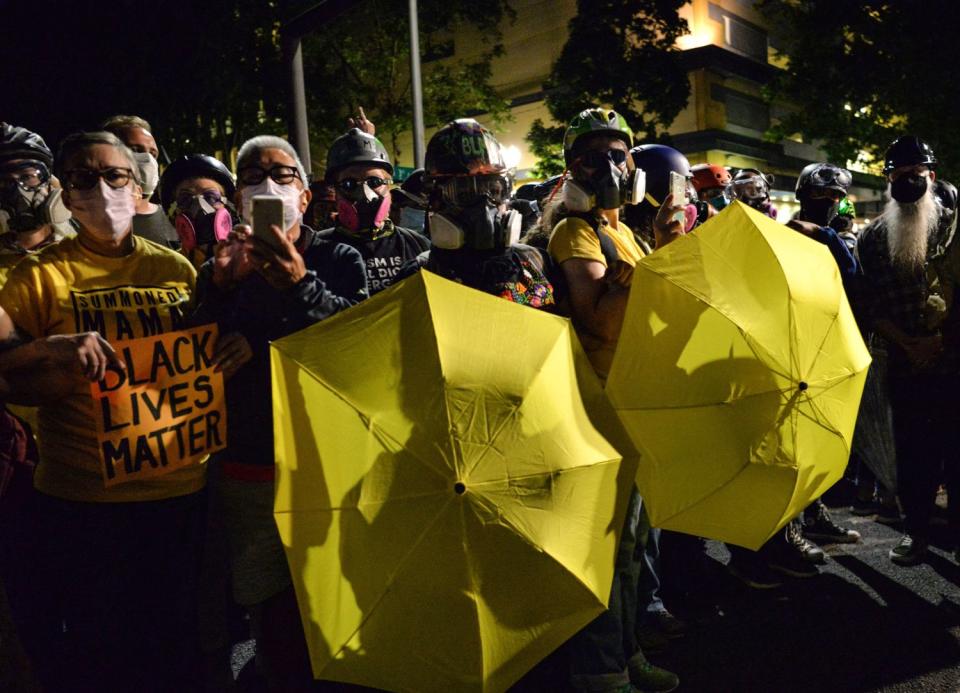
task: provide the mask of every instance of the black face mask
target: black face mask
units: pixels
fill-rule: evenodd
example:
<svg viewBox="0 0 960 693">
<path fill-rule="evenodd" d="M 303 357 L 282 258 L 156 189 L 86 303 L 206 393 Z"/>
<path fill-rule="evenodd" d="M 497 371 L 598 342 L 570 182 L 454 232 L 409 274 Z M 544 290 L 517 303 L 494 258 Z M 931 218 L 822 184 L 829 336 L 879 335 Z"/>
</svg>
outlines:
<svg viewBox="0 0 960 693">
<path fill-rule="evenodd" d="M 811 222 L 823 227 L 828 226 L 832 220 L 837 214 L 839 207 L 839 201 L 835 201 L 829 198 L 818 198 L 805 200 L 802 205 L 802 214 L 803 220 Z"/>
<path fill-rule="evenodd" d="M 928 185 L 928 177 L 916 174 L 902 175 L 892 182 L 890 192 L 892 198 L 902 204 L 911 204 L 916 202 L 923 197 L 927 191 Z"/>
</svg>

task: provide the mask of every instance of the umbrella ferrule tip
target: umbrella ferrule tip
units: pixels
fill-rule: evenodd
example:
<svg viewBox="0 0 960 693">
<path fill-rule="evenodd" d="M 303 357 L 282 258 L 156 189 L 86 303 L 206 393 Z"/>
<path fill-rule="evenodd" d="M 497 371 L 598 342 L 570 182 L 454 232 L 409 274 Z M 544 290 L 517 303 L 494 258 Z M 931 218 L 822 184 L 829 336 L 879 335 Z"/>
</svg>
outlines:
<svg viewBox="0 0 960 693">
<path fill-rule="evenodd" d="M 454 485 L 454 490 L 457 495 L 463 495 L 466 491 L 466 487 L 464 483 L 458 480 Z"/>
<path fill-rule="evenodd" d="M 809 387 L 808 383 L 804 381 L 800 381 L 798 387 L 801 392 L 806 391 Z"/>
</svg>

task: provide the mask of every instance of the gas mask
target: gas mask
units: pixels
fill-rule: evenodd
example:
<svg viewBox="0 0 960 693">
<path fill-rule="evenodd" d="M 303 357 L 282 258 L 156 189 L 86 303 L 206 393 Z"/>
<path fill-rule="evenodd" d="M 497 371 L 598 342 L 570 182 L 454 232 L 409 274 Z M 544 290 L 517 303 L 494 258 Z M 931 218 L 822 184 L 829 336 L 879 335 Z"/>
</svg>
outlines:
<svg viewBox="0 0 960 693">
<path fill-rule="evenodd" d="M 17 165 L 14 173 L 20 177 L 19 181 L 0 182 L 0 232 L 12 231 L 18 233 L 33 231 L 49 223 L 61 223 L 70 218 L 70 214 L 62 202 L 60 189 L 52 187 L 49 173 L 45 165 L 35 162 Z M 35 170 L 36 176 L 32 185 L 25 180 L 30 176 L 20 174 L 29 170 Z"/>
<path fill-rule="evenodd" d="M 147 199 L 151 197 L 156 189 L 159 182 L 159 170 L 158 161 L 148 152 L 134 152 L 133 154 L 138 166 L 143 194 L 143 199 Z"/>
<path fill-rule="evenodd" d="M 927 191 L 928 187 L 928 177 L 925 175 L 913 173 L 907 175 L 902 175 L 890 184 L 890 191 L 891 197 L 899 203 L 904 204 L 911 204 L 916 202 L 922 198 Z"/>
<path fill-rule="evenodd" d="M 604 171 L 598 182 L 596 173 L 588 183 L 579 182 L 569 177 L 564 180 L 563 195 L 564 203 L 568 210 L 578 212 L 586 212 L 596 209 L 617 209 L 623 205 L 637 205 L 643 200 L 646 190 L 646 176 L 644 170 L 636 169 L 624 175 L 612 163 L 610 168 L 617 172 L 613 175 L 609 170 Z"/>
<path fill-rule="evenodd" d="M 356 185 L 349 191 L 345 190 L 341 181 L 338 185 L 337 208 L 337 223 L 346 229 L 353 232 L 378 229 L 382 227 L 383 223 L 389 215 L 392 199 L 390 191 L 384 195 L 380 195 L 365 181 L 361 181 L 360 185 Z"/>
<path fill-rule="evenodd" d="M 504 249 L 519 242 L 522 222 L 521 215 L 514 210 L 501 211 L 499 205 L 488 199 L 482 200 L 453 214 L 442 212 L 430 212 L 427 216 L 427 225 L 432 245 L 447 250 L 466 248 L 474 250 L 485 250 Z"/>
<path fill-rule="evenodd" d="M 175 228 L 184 251 L 190 251 L 198 247 L 207 247 L 227 238 L 233 226 L 233 219 L 227 208 L 223 207 L 217 208 L 207 200 L 203 194 L 193 195 L 188 205 L 182 207 L 178 201 L 177 207 L 178 211 L 175 218 Z"/>
</svg>

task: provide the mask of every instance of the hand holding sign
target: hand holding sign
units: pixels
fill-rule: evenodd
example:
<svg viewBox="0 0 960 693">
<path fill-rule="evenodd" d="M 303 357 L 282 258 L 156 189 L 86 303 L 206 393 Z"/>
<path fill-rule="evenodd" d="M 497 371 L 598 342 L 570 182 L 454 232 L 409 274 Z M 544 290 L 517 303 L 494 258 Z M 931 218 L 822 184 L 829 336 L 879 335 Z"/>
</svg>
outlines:
<svg viewBox="0 0 960 693">
<path fill-rule="evenodd" d="M 86 333 L 63 335 L 53 335 L 37 342 L 36 347 L 48 361 L 49 365 L 69 369 L 78 366 L 85 378 L 94 381 L 102 380 L 105 376 L 107 369 L 113 367 L 122 371 L 124 366 L 113 347 L 95 331 Z"/>
<path fill-rule="evenodd" d="M 280 229 L 274 225 L 269 228 L 274 235 L 278 250 L 257 237 L 251 237 L 252 245 L 249 252 L 255 269 L 275 289 L 284 290 L 293 286 L 303 279 L 306 274 L 306 268 L 302 257 L 294 245 Z"/>
</svg>

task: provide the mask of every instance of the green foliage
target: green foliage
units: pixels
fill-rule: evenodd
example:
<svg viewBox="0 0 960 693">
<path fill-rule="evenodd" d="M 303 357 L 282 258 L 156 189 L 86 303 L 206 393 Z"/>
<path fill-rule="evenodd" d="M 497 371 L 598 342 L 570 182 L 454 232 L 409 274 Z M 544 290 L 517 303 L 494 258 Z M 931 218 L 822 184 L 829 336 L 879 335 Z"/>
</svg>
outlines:
<svg viewBox="0 0 960 693">
<path fill-rule="evenodd" d="M 536 174 L 545 177 L 563 171 L 562 138 L 566 124 L 580 111 L 591 106 L 608 106 L 624 116 L 634 131 L 638 142 L 657 140 L 686 105 L 689 97 L 689 82 L 675 40 L 688 31 L 686 21 L 679 17 L 678 10 L 686 3 L 681 0 L 578 0 L 576 16 L 570 21 L 568 39 L 545 85 L 547 106 L 555 123 L 535 121 L 527 137 L 533 152 L 540 158 Z"/>
<path fill-rule="evenodd" d="M 395 157 L 400 155 L 398 136 L 411 128 L 412 116 L 407 3 L 396 0 L 366 0 L 322 30 L 304 40 L 304 59 L 315 170 L 322 168 L 324 155 L 330 142 L 344 131 L 346 119 L 361 105 L 377 128 L 377 134 Z M 455 38 L 459 41 L 471 41 L 473 45 L 458 44 L 462 58 L 446 58 L 422 63 L 424 118 L 428 126 L 483 111 L 494 126 L 508 118 L 508 103 L 490 87 L 492 59 L 502 53 L 500 22 L 514 16 L 506 0 L 495 0 L 479 5 L 458 0 L 421 0 L 418 7 L 422 57 L 445 52 Z"/>
<path fill-rule="evenodd" d="M 172 157 L 194 152 L 219 153 L 225 158 L 246 139 L 258 134 L 283 134 L 286 130 L 286 77 L 283 68 L 279 35 L 281 8 L 278 3 L 259 0 L 239 0 L 231 3 L 178 3 L 175 14 L 178 34 L 178 48 L 169 47 L 169 37 L 157 34 L 156 61 L 137 61 L 138 86 L 146 92 L 137 101 L 153 101 L 141 111 L 151 122 L 158 140 Z M 190 45 L 202 48 L 202 52 L 183 49 Z M 168 80 L 171 74 L 181 75 L 173 84 Z"/>
<path fill-rule="evenodd" d="M 758 5 L 768 20 L 776 45 L 787 61 L 786 71 L 768 87 L 768 99 L 783 99 L 797 106 L 768 133 L 774 139 L 800 133 L 806 141 L 821 141 L 830 159 L 839 163 L 857 159 L 862 151 L 867 152 L 866 162 L 880 158 L 894 137 L 908 132 L 920 136 L 932 144 L 948 178 L 960 174 L 960 132 L 954 126 L 951 115 L 960 112 L 960 91 L 953 87 L 951 72 L 960 61 L 960 44 L 953 34 L 954 23 L 946 20 L 954 14 L 955 3 L 948 0 L 905 1 L 889 0 L 814 0 L 807 2 L 765 0 Z"/>
</svg>

